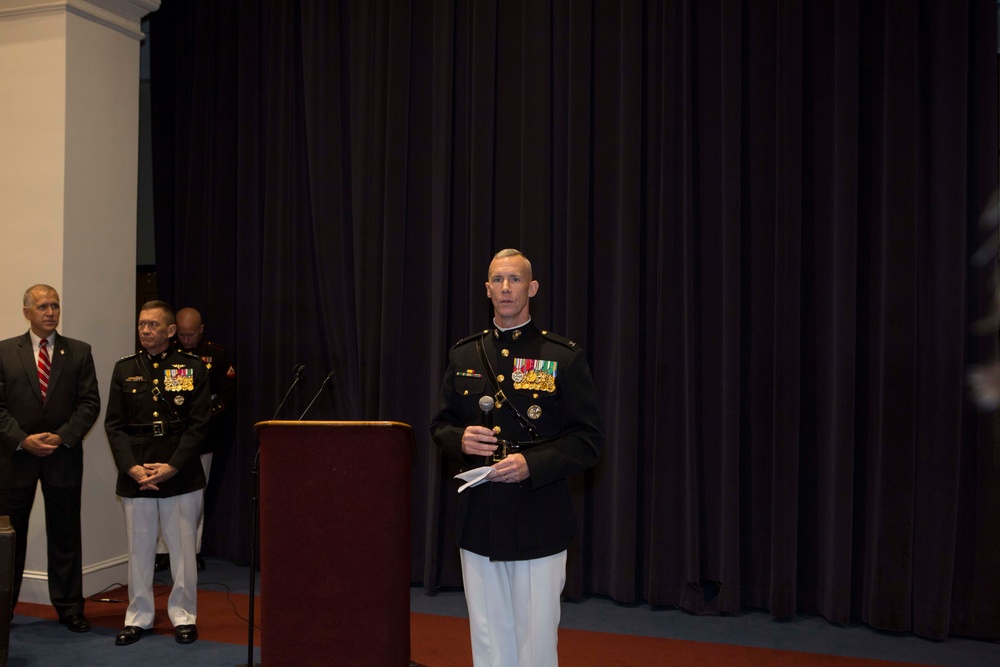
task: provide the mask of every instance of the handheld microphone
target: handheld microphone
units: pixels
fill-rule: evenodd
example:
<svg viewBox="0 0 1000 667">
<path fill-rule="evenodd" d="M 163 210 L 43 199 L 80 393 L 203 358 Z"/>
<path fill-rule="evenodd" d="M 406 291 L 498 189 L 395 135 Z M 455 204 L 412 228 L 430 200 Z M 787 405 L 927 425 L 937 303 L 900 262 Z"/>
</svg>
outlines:
<svg viewBox="0 0 1000 667">
<path fill-rule="evenodd" d="M 495 400 L 490 395 L 484 395 L 479 399 L 478 404 L 481 411 L 482 411 L 480 425 L 491 430 L 494 428 L 492 411 L 495 405 Z"/>
<path fill-rule="evenodd" d="M 327 374 L 320 387 L 317 391 L 308 405 L 297 420 L 301 421 L 320 395 L 323 389 L 329 381 L 335 377 L 335 372 L 333 370 Z"/>
<path fill-rule="evenodd" d="M 301 379 L 306 366 L 303 364 L 298 364 L 292 369 L 295 376 L 292 382 L 278 406 L 271 420 L 275 420 L 283 407 L 292 391 Z"/>
<path fill-rule="evenodd" d="M 493 397 L 488 395 L 483 395 L 478 402 L 481 412 L 480 425 L 492 431 L 494 426 L 493 419 L 493 410 L 495 405 L 495 401 Z M 491 454 L 484 457 L 484 465 L 490 465 L 493 463 Z"/>
</svg>

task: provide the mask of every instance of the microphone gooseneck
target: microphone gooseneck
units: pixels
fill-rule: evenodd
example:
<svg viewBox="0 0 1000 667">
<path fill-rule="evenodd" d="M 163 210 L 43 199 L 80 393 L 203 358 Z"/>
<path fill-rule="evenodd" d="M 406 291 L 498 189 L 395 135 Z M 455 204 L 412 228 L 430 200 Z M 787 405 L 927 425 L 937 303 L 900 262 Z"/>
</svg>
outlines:
<svg viewBox="0 0 1000 667">
<path fill-rule="evenodd" d="M 317 400 L 327 383 L 334 378 L 336 375 L 334 371 L 330 371 L 326 376 L 322 383 L 310 402 L 297 420 L 301 421 L 309 410 Z"/>
<path fill-rule="evenodd" d="M 283 406 L 284 406 L 292 391 L 301 379 L 306 367 L 304 364 L 298 364 L 292 369 L 295 376 L 292 382 L 285 393 L 283 398 L 279 404 L 272 418 L 272 420 L 278 419 L 277 418 Z"/>
</svg>

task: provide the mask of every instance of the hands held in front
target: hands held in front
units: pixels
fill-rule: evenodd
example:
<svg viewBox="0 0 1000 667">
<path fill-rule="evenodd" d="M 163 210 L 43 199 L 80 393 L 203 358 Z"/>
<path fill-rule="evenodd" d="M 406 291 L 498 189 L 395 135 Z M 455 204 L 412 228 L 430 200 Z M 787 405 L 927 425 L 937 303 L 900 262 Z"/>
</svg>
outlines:
<svg viewBox="0 0 1000 667">
<path fill-rule="evenodd" d="M 530 472 L 523 455 L 518 453 L 507 455 L 506 458 L 492 466 L 496 472 L 489 477 L 492 481 L 504 483 L 518 483 L 523 481 L 530 477 Z"/>
<path fill-rule="evenodd" d="M 30 435 L 21 443 L 21 449 L 39 457 L 45 457 L 50 455 L 56 451 L 63 441 L 59 435 L 48 432 Z"/>
<path fill-rule="evenodd" d="M 148 463 L 141 465 L 136 465 L 129 469 L 128 473 L 139 485 L 139 491 L 159 490 L 157 484 L 169 480 L 177 473 L 177 469 L 166 463 Z"/>
<path fill-rule="evenodd" d="M 464 431 L 461 443 L 461 449 L 464 454 L 475 456 L 491 456 L 496 449 L 497 438 L 490 429 L 480 426 L 468 426 Z M 489 476 L 490 481 L 505 483 L 518 483 L 523 481 L 531 475 L 523 455 L 519 454 L 511 454 L 501 461 L 496 463 L 491 467 L 496 471 Z"/>
</svg>

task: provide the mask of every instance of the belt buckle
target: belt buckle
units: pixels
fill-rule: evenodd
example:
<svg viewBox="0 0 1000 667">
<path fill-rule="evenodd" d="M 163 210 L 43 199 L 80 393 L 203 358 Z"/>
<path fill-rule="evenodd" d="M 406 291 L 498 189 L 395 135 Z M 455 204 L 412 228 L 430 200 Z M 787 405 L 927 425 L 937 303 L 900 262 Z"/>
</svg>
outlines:
<svg viewBox="0 0 1000 667">
<path fill-rule="evenodd" d="M 497 449 L 492 453 L 492 462 L 499 462 L 505 459 L 508 454 L 508 447 L 510 443 L 508 441 L 501 439 L 497 439 Z"/>
<path fill-rule="evenodd" d="M 164 421 L 155 421 L 152 423 L 153 431 L 153 436 L 161 436 L 165 435 Z"/>
</svg>

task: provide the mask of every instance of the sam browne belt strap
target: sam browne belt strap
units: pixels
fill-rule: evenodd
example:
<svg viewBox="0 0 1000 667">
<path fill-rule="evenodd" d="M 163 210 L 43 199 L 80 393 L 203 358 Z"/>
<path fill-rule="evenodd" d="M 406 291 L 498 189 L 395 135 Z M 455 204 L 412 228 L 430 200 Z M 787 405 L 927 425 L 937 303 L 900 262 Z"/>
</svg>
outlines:
<svg viewBox="0 0 1000 667">
<path fill-rule="evenodd" d="M 130 424 L 125 429 L 128 434 L 134 436 L 146 435 L 159 436 L 167 435 L 171 433 L 182 433 L 185 429 L 186 421 L 179 416 L 169 401 L 164 400 L 159 403 L 173 418 L 172 420 L 155 421 L 151 424 Z M 143 359 L 142 352 L 135 359 L 145 380 L 151 388 L 151 393 L 155 400 L 159 401 L 161 394 L 158 386 L 153 381 Z"/>
<path fill-rule="evenodd" d="M 506 406 L 519 425 L 528 433 L 532 441 L 538 441 L 539 438 L 536 427 L 528 421 L 507 398 L 498 383 L 497 378 L 486 353 L 482 336 L 476 340 L 477 351 L 484 368 L 488 379 L 495 392 L 495 402 L 498 409 Z M 516 443 L 520 445 L 524 445 L 529 443 Z M 521 446 L 522 450 L 528 448 Z"/>
</svg>

